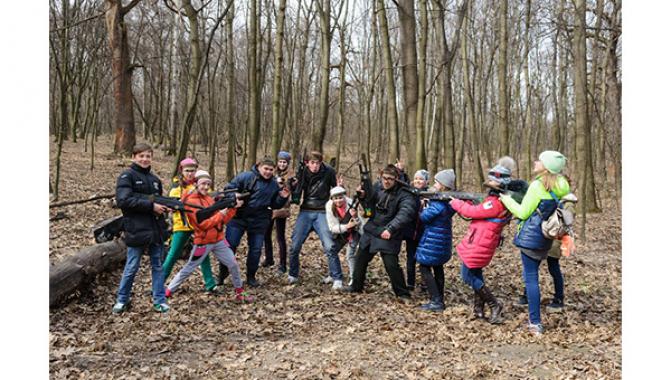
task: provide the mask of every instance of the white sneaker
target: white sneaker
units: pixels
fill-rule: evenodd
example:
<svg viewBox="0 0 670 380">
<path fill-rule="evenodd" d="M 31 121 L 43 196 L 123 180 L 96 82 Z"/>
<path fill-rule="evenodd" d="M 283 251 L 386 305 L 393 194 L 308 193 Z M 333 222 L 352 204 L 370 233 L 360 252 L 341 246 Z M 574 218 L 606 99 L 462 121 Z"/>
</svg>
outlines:
<svg viewBox="0 0 670 380">
<path fill-rule="evenodd" d="M 289 274 L 288 279 L 288 283 L 291 284 L 296 284 L 298 282 L 298 278 L 296 277 L 290 276 Z"/>
<path fill-rule="evenodd" d="M 352 286 L 353 282 L 353 278 L 351 278 L 348 283 L 348 286 Z"/>
<path fill-rule="evenodd" d="M 342 280 L 334 280 L 333 282 L 332 289 L 335 290 L 341 290 L 343 289 L 343 285 Z"/>
<path fill-rule="evenodd" d="M 322 283 L 325 284 L 333 283 L 333 280 L 331 276 L 330 275 L 326 277 L 325 277 L 322 279 Z"/>
</svg>

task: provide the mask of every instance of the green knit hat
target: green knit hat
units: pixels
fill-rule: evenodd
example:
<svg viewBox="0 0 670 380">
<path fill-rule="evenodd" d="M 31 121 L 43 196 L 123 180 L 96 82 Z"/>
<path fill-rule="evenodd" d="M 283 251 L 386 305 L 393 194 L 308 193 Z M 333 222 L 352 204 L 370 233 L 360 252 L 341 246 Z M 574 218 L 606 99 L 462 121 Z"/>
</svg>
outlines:
<svg viewBox="0 0 670 380">
<path fill-rule="evenodd" d="M 550 172 L 554 174 L 560 173 L 565 167 L 567 162 L 567 158 L 561 153 L 557 151 L 544 151 L 539 155 L 539 159 L 542 163 L 545 168 Z"/>
</svg>

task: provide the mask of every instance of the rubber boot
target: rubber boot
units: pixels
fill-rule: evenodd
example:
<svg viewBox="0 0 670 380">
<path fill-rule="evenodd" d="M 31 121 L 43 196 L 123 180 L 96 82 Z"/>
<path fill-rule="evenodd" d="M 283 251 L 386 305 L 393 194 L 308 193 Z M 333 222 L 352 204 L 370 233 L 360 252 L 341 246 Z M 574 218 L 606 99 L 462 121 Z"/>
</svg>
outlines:
<svg viewBox="0 0 670 380">
<path fill-rule="evenodd" d="M 475 290 L 474 293 L 474 298 L 473 296 L 474 302 L 473 313 L 476 319 L 485 319 L 484 302 L 484 301 Z"/>
<path fill-rule="evenodd" d="M 491 314 L 489 318 L 489 323 L 494 324 L 499 324 L 503 323 L 502 312 L 502 305 L 495 297 L 486 286 L 483 286 L 478 292 L 480 298 L 489 306 L 491 310 Z"/>
</svg>

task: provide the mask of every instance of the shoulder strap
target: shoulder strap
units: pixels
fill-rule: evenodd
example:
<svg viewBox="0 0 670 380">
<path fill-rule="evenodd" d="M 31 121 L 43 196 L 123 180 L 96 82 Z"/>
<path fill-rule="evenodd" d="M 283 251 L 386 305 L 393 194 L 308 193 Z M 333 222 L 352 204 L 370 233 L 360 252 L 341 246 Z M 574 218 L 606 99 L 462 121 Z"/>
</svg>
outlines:
<svg viewBox="0 0 670 380">
<path fill-rule="evenodd" d="M 484 219 L 487 221 L 497 223 L 503 223 L 503 224 L 508 222 L 511 220 L 511 216 L 504 218 L 490 218 Z"/>
</svg>

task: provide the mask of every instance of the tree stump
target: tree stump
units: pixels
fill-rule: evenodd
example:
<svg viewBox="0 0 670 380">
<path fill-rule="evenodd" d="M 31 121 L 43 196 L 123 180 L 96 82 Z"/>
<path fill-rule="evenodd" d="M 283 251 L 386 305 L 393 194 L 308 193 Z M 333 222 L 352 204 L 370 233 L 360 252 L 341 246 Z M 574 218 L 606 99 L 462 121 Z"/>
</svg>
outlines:
<svg viewBox="0 0 670 380">
<path fill-rule="evenodd" d="M 120 239 L 116 239 L 112 241 L 84 248 L 75 254 L 62 260 L 50 267 L 50 277 L 49 282 L 50 286 L 49 301 L 49 306 L 52 307 L 56 306 L 74 292 L 79 289 L 91 283 L 97 274 L 114 269 L 124 262 L 126 257 L 126 246 L 124 241 Z"/>
</svg>

